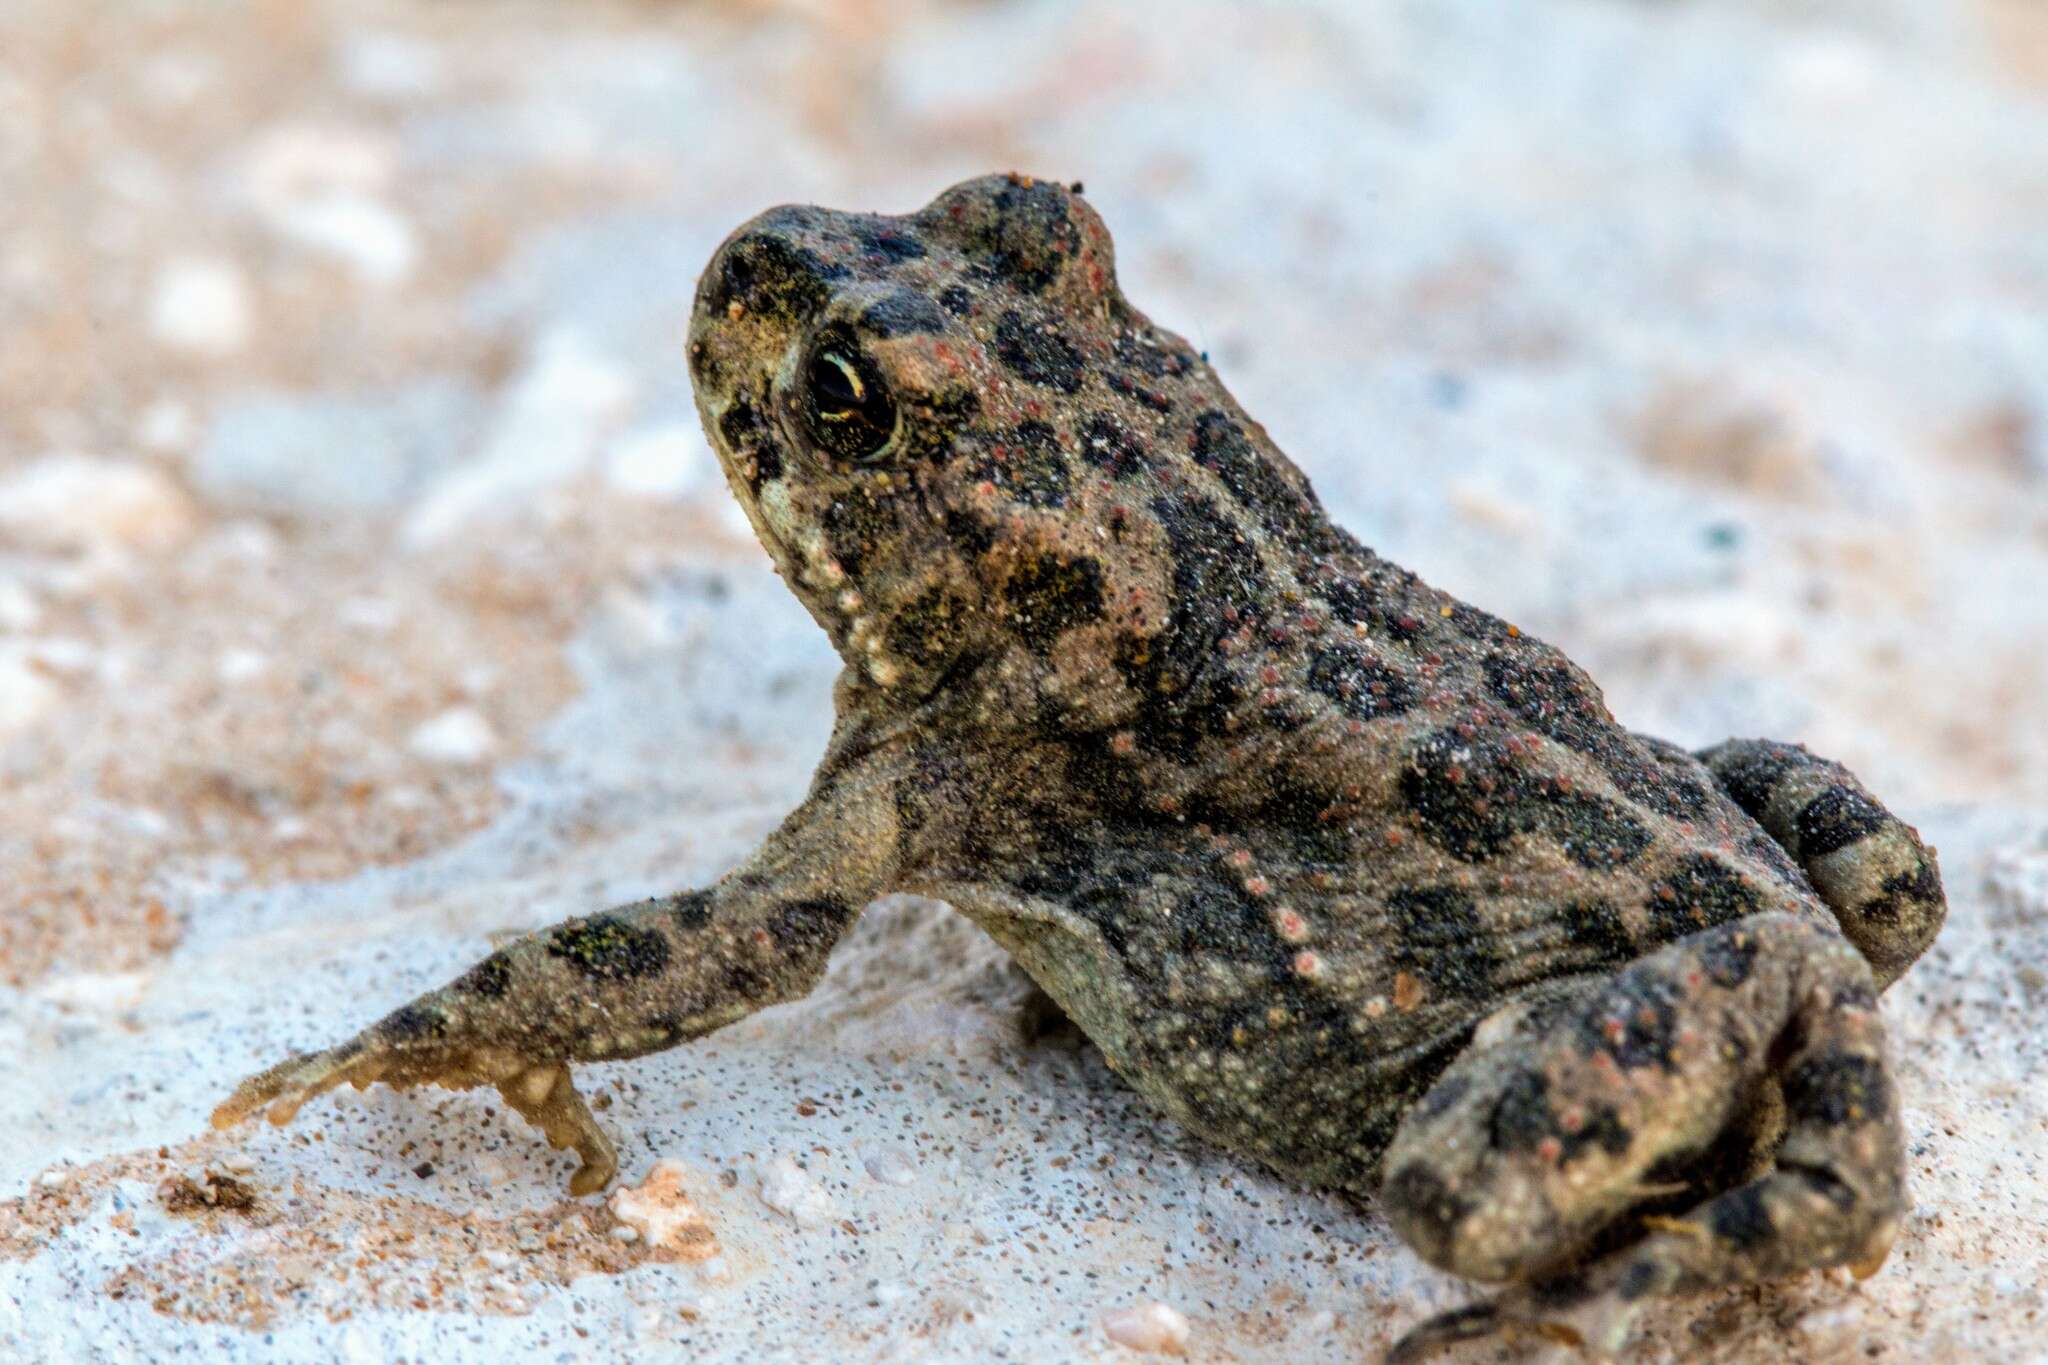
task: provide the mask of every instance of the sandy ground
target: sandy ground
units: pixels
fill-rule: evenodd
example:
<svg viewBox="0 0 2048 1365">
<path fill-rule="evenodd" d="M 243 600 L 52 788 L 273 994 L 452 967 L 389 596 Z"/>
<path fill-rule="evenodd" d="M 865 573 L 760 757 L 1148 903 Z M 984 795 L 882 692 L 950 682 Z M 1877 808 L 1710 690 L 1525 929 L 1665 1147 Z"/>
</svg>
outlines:
<svg viewBox="0 0 2048 1365">
<path fill-rule="evenodd" d="M 1131 1309 L 1161 1301 L 1185 1316 L 1190 1360 L 1356 1360 L 1466 1292 L 1401 1249 L 1372 1211 L 1284 1186 L 1149 1116 L 1085 1048 L 1022 1036 L 1019 982 L 997 951 L 936 904 L 875 906 L 815 996 L 658 1059 L 586 1071 L 637 1189 L 618 1204 L 565 1198 L 566 1163 L 480 1096 L 346 1094 L 281 1132 L 208 1133 L 205 1112 L 246 1069 L 338 1036 L 480 956 L 494 935 L 709 879 L 745 852 L 799 793 L 827 726 L 832 655 L 755 548 L 696 431 L 678 344 L 696 271 L 728 227 L 781 200 L 906 210 L 963 175 L 1014 167 L 1088 183 L 1140 306 L 1195 340 L 1368 543 L 1573 652 L 1631 724 L 1698 745 L 1735 732 L 1800 739 L 1849 763 L 1941 846 L 1955 913 L 1934 952 L 1889 996 L 1919 1207 L 1884 1273 L 1860 1285 L 1826 1275 L 1661 1307 L 1644 1333 L 1644 1360 L 2048 1360 L 2048 819 L 2048 10 L 2033 1 L 1478 4 L 968 3 L 9 3 L 0 7 L 0 1055 L 0 1358 L 32 1360 L 1134 1359 Z"/>
</svg>

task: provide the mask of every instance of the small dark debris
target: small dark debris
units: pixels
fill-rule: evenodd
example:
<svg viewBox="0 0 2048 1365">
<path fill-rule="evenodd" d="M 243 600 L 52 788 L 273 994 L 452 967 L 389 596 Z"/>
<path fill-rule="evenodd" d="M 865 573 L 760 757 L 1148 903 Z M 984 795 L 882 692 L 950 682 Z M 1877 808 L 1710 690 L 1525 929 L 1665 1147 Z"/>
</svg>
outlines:
<svg viewBox="0 0 2048 1365">
<path fill-rule="evenodd" d="M 167 1179 L 158 1186 L 158 1196 L 165 1209 L 174 1214 L 190 1214 L 211 1211 L 251 1212 L 257 1208 L 259 1201 L 256 1190 L 236 1177 L 208 1169 L 200 1180 L 181 1174 Z"/>
</svg>

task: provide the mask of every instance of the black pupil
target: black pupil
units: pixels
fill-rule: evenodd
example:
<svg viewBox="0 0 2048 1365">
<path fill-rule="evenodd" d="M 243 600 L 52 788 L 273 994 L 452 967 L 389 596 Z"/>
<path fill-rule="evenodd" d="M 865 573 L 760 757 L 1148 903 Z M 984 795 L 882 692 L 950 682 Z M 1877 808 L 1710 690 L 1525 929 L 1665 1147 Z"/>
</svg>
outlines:
<svg viewBox="0 0 2048 1365">
<path fill-rule="evenodd" d="M 814 364 L 812 386 L 821 410 L 831 412 L 859 408 L 862 396 L 856 389 L 850 363 L 832 353 L 820 356 Z"/>
<path fill-rule="evenodd" d="M 878 371 L 856 346 L 834 336 L 821 343 L 806 368 L 806 389 L 801 406 L 810 437 L 824 450 L 841 459 L 864 461 L 875 458 L 888 446 L 894 434 L 896 411 Z"/>
</svg>

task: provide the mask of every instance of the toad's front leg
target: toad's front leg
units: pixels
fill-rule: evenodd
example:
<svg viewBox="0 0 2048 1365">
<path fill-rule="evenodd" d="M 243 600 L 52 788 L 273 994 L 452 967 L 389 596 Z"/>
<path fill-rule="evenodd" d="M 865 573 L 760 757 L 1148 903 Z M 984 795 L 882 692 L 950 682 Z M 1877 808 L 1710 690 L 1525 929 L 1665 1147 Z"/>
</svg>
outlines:
<svg viewBox="0 0 2048 1365">
<path fill-rule="evenodd" d="M 507 1104 L 540 1128 L 555 1148 L 573 1148 L 584 1162 L 569 1186 L 577 1195 L 601 1189 L 616 1172 L 615 1151 L 570 1081 L 569 1063 L 629 1058 L 663 1049 L 727 1025 L 763 1007 L 806 994 L 822 974 L 828 954 L 861 907 L 888 887 L 896 859 L 889 775 L 877 759 L 834 782 L 823 782 L 749 860 L 708 889 L 637 903 L 537 931 L 488 956 L 446 986 L 419 997 L 334 1049 L 291 1058 L 246 1080 L 211 1116 L 215 1127 L 228 1127 L 263 1109 L 273 1123 L 284 1124 L 310 1099 L 341 1084 L 497 1088 Z"/>
</svg>

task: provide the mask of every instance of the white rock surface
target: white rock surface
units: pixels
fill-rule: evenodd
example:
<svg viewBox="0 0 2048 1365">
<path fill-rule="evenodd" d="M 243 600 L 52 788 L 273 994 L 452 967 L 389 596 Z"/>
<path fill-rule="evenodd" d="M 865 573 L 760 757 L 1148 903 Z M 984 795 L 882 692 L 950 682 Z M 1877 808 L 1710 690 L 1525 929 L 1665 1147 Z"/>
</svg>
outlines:
<svg viewBox="0 0 2048 1365">
<path fill-rule="evenodd" d="M 126 551 L 160 552 L 174 547 L 192 532 L 195 512 L 185 494 L 162 473 L 149 466 L 129 461 L 72 453 L 43 456 L 0 480 L 0 534 L 30 545 L 59 550 L 107 554 Z"/>
<path fill-rule="evenodd" d="M 496 731 L 487 718 L 472 707 L 462 706 L 448 709 L 421 723 L 412 733 L 409 745 L 416 754 L 434 761 L 456 763 L 476 763 L 489 756 L 499 743 Z"/>
<path fill-rule="evenodd" d="M 437 480 L 406 519 L 405 539 L 416 547 L 441 541 L 482 512 L 534 494 L 581 472 L 598 449 L 599 443 L 627 410 L 634 388 L 632 374 L 575 328 L 563 328 L 542 336 L 524 372 L 514 381 L 482 452 Z"/>
<path fill-rule="evenodd" d="M 177 258 L 165 263 L 157 273 L 149 311 L 151 330 L 157 341 L 167 348 L 209 358 L 226 357 L 242 350 L 250 341 L 254 323 L 254 306 L 245 273 L 232 261 L 208 257 Z"/>
</svg>

